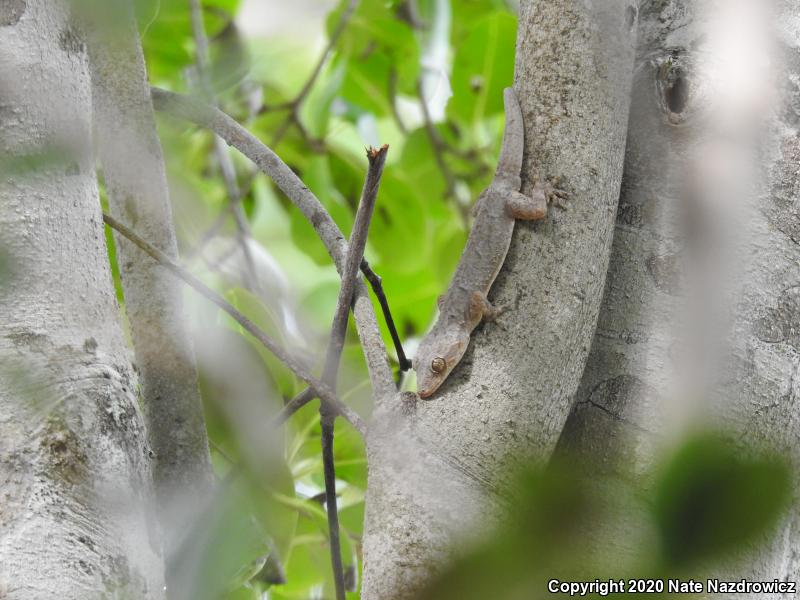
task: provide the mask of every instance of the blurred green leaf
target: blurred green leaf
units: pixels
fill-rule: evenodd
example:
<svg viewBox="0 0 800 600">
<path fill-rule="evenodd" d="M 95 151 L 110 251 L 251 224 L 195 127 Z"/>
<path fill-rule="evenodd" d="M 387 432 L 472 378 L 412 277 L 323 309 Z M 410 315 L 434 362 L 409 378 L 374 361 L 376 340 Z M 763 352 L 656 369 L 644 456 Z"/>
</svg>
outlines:
<svg viewBox="0 0 800 600">
<path fill-rule="evenodd" d="M 188 0 L 136 0 L 135 4 L 149 76 L 154 83 L 180 89 L 185 87 L 184 75 L 186 69 L 196 65 L 196 56 Z M 204 21 L 212 55 L 213 81 L 221 85 L 231 85 L 231 75 L 236 74 L 234 79 L 238 80 L 247 69 L 246 57 L 238 40 L 230 37 L 236 33 L 231 27 L 232 21 L 241 0 L 202 0 Z"/>
<path fill-rule="evenodd" d="M 249 291 L 241 288 L 235 288 L 228 291 L 225 296 L 232 305 L 261 329 L 274 341 L 284 348 L 287 346 L 281 317 L 277 314 L 275 310 Z M 291 397 L 300 391 L 301 385 L 283 363 L 260 343 L 248 334 L 231 318 L 226 316 L 226 320 L 231 326 L 246 337 L 261 356 L 268 367 L 273 380 L 282 394 L 287 397 Z"/>
<path fill-rule="evenodd" d="M 466 125 L 474 125 L 489 116 L 503 111 L 503 89 L 513 83 L 514 55 L 517 23 L 516 18 L 507 12 L 496 12 L 477 21 L 474 27 L 457 46 L 457 52 L 454 60 L 451 85 L 453 90 L 453 96 L 447 106 L 447 113 L 450 118 Z"/>
<path fill-rule="evenodd" d="M 386 2 L 382 0 L 361 0 L 336 46 L 341 65 L 344 70 L 344 80 L 341 91 L 342 98 L 351 104 L 379 116 L 389 114 L 391 110 L 389 87 L 391 77 L 396 77 L 396 87 L 400 92 L 413 93 L 420 70 L 419 51 L 417 40 L 408 24 L 397 18 L 398 2 Z M 338 24 L 344 9 L 350 0 L 344 0 L 328 19 L 329 36 Z"/>
<path fill-rule="evenodd" d="M 678 566 L 719 558 L 741 548 L 769 529 L 777 520 L 790 497 L 791 475 L 787 464 L 778 458 L 761 455 L 747 455 L 719 437 L 709 435 L 694 439 L 683 446 L 666 466 L 658 483 L 654 507 L 656 520 L 660 529 L 665 557 L 668 564 Z"/>
<path fill-rule="evenodd" d="M 270 551 L 269 537 L 252 517 L 250 499 L 247 493 L 234 483 L 220 489 L 200 521 L 182 547 L 182 552 L 173 567 L 173 571 L 182 585 L 191 590 L 184 596 L 199 600 L 215 600 L 240 587 L 257 571 L 257 566 Z"/>
</svg>

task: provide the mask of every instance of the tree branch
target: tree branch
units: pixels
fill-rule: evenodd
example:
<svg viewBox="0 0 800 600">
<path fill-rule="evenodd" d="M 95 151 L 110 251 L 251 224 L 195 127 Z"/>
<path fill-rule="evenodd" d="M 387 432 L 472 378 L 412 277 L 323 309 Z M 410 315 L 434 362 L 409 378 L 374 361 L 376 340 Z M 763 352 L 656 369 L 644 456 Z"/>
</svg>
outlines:
<svg viewBox="0 0 800 600">
<path fill-rule="evenodd" d="M 340 530 L 339 525 L 337 500 L 335 488 L 335 470 L 333 445 L 334 441 L 334 420 L 333 416 L 321 415 L 321 439 L 326 508 L 329 533 L 329 543 L 334 580 L 336 600 L 345 600 L 345 589 L 343 565 L 341 555 Z"/>
<path fill-rule="evenodd" d="M 249 158 L 266 174 L 271 177 L 277 186 L 298 208 L 311 223 L 333 260 L 339 273 L 343 272 L 347 246 L 342 233 L 322 204 L 291 169 L 270 149 L 228 115 L 195 99 L 152 87 L 151 92 L 156 109 L 210 129 Z M 370 299 L 364 286 L 360 281 L 356 286 L 353 310 L 369 370 L 375 396 L 377 403 L 394 395 L 395 385 Z"/>
<path fill-rule="evenodd" d="M 245 263 L 245 287 L 254 292 L 258 291 L 258 278 L 253 258 L 248 245 L 250 233 L 246 218 L 242 209 L 240 201 L 242 196 L 236 177 L 235 167 L 227 148 L 216 134 L 213 134 L 214 150 L 228 194 L 230 207 L 236 225 L 238 242 L 241 248 Z M 209 56 L 209 44 L 203 21 L 203 15 L 200 0 L 189 0 L 193 34 L 196 47 L 196 59 L 198 71 L 199 87 L 211 105 L 217 108 L 217 101 L 207 79 L 207 72 Z"/>
<path fill-rule="evenodd" d="M 349 312 L 367 240 L 369 227 L 377 197 L 378 189 L 388 150 L 388 144 L 378 149 L 371 148 L 367 152 L 369 168 L 362 193 L 362 198 L 356 213 L 342 275 L 342 282 L 337 301 L 322 380 L 328 385 L 335 389 L 336 377 L 345 337 Z"/>
<path fill-rule="evenodd" d="M 165 254 L 141 238 L 131 229 L 104 213 L 103 218 L 104 222 L 142 250 L 162 266 L 228 314 L 244 329 L 254 337 L 263 345 L 300 379 L 306 382 L 316 396 L 329 405 L 330 409 L 350 422 L 362 435 L 366 435 L 366 426 L 360 416 L 338 399 L 330 388 L 312 375 L 300 364 L 279 346 L 264 332 L 223 298 L 190 273 L 175 263 Z"/>
<path fill-rule="evenodd" d="M 206 497 L 214 484 L 207 431 L 190 337 L 185 321 L 181 285 L 144 257 L 129 242 L 117 236 L 117 259 L 135 356 L 140 372 L 142 406 L 150 442 L 154 451 L 153 472 L 158 494 L 158 511 L 163 531 L 167 586 L 171 588 L 184 585 L 176 565 L 178 547 L 190 523 L 195 519 L 194 507 L 182 501 L 183 496 Z M 86 43 L 93 91 L 91 109 L 99 159 L 107 192 L 109 212 L 125 222 L 136 222 L 139 229 L 165 256 L 177 258 L 178 252 L 163 153 L 156 126 L 139 34 L 131 0 L 119 0 L 86 11 L 71 3 L 76 12 L 72 24 L 83 29 L 80 36 Z"/>
<path fill-rule="evenodd" d="M 399 365 L 401 371 L 407 371 L 412 367 L 411 362 L 406 356 L 388 304 L 388 300 L 383 289 L 381 277 L 377 275 L 365 259 L 361 263 L 361 270 L 369 283 L 381 306 L 384 317 L 396 351 Z"/>
<path fill-rule="evenodd" d="M 380 277 L 373 271 L 363 256 L 363 248 L 361 254 L 362 258 L 360 268 L 370 282 L 377 297 L 383 309 L 385 317 L 397 351 L 401 370 L 408 370 L 411 366 L 410 361 L 406 358 L 389 309 L 387 299 L 383 291 Z M 275 425 L 282 424 L 301 408 L 315 398 L 312 390 L 306 389 L 289 401 L 275 418 Z M 363 225 L 359 219 L 359 215 L 366 201 L 362 199 L 353 228 L 349 248 L 357 241 L 356 234 L 362 236 L 360 232 L 362 227 L 367 227 L 363 232 L 363 237 L 365 243 L 369 222 Z M 347 310 L 343 316 L 339 316 L 342 296 L 340 291 L 331 337 L 332 342 L 338 334 L 337 330 L 341 325 L 339 321 L 343 320 L 346 326 Z M 370 201 L 373 206 L 377 195 L 377 187 L 380 176 L 380 172 L 372 176 L 377 178 L 372 186 L 369 173 L 365 185 L 364 194 L 369 188 L 374 190 L 373 196 Z M 382 172 L 386 152 L 380 162 L 380 166 L 373 166 L 371 158 L 370 162 L 370 173 L 379 167 Z M 345 276 L 352 266 L 348 262 L 345 267 L 345 275 L 343 275 L 342 290 L 346 290 Z M 352 298 L 353 289 L 351 287 L 348 296 Z M 348 300 L 345 306 L 349 307 L 350 301 Z M 350 256 L 350 252 L 348 248 L 348 261 Z M 344 340 L 344 330 L 341 335 Z M 372 205 L 368 208 L 372 212 Z M 355 286 L 356 280 L 352 281 Z"/>
<path fill-rule="evenodd" d="M 384 168 L 388 148 L 386 144 L 379 149 L 372 148 L 367 151 L 369 167 L 349 243 L 326 356 L 322 379 L 324 384 L 335 390 L 338 370 L 343 349 L 352 299 L 367 240 L 369 227 L 374 209 L 381 176 Z M 335 468 L 333 452 L 335 414 L 331 412 L 329 406 L 322 404 L 320 410 L 322 433 L 322 449 L 331 557 L 337 600 L 344 600 L 345 596 L 344 573 L 342 567 L 339 533 L 338 512 L 335 485 Z"/>
</svg>

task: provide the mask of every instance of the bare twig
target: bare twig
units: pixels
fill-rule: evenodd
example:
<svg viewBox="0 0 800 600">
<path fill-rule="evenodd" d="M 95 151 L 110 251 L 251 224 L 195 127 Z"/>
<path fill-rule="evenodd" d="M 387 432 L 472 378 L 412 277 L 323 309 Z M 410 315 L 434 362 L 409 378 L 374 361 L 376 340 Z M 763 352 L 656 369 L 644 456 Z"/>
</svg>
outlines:
<svg viewBox="0 0 800 600">
<path fill-rule="evenodd" d="M 325 497 L 329 536 L 329 542 L 334 581 L 336 600 L 345 600 L 346 595 L 343 566 L 342 562 L 337 499 L 335 489 L 335 471 L 333 442 L 334 444 L 334 421 L 333 417 L 322 415 L 321 420 L 321 439 L 325 492 Z"/>
<path fill-rule="evenodd" d="M 326 209 L 290 168 L 269 148 L 229 116 L 193 98 L 153 88 L 152 93 L 154 104 L 157 109 L 210 129 L 245 155 L 270 177 L 281 190 L 301 211 L 313 226 L 332 258 L 339 272 L 343 272 L 347 247 L 344 237 Z M 363 283 L 359 282 L 356 286 L 353 310 L 369 370 L 375 397 L 377 402 L 393 397 L 395 389 L 394 381 L 370 299 Z"/>
<path fill-rule="evenodd" d="M 348 317 L 358 275 L 362 262 L 370 224 L 388 149 L 388 144 L 380 148 L 368 150 L 369 168 L 355 219 L 342 274 L 342 282 L 338 297 L 322 380 L 335 389 L 336 378 L 340 357 L 343 349 Z"/>
<path fill-rule="evenodd" d="M 384 317 L 396 351 L 399 365 L 401 371 L 408 371 L 411 367 L 411 361 L 406 356 L 388 304 L 388 300 L 383 289 L 381 277 L 377 275 L 366 260 L 362 260 L 361 267 L 362 272 L 370 284 L 381 306 Z"/>
<path fill-rule="evenodd" d="M 446 185 L 445 196 L 452 199 L 458 210 L 464 225 L 468 230 L 469 220 L 469 212 L 467 207 L 459 201 L 456 192 L 456 179 L 454 173 L 447 164 L 445 160 L 444 155 L 448 147 L 437 131 L 434 125 L 429 112 L 427 102 L 424 96 L 421 80 L 417 81 L 417 92 L 422 111 L 425 128 L 432 146 L 434 158 L 445 180 Z"/>
<path fill-rule="evenodd" d="M 299 106 L 310 91 L 319 75 L 324 65 L 347 25 L 359 3 L 359 0 L 350 0 L 336 26 L 324 51 L 316 65 L 311 75 L 293 102 L 294 106 Z"/>
<path fill-rule="evenodd" d="M 368 149 L 369 168 L 350 238 L 328 346 L 322 379 L 325 384 L 335 391 L 338 370 L 345 340 L 350 308 L 367 240 L 369 227 L 377 197 L 378 188 L 389 146 L 385 145 L 379 149 Z M 335 413 L 331 412 L 329 406 L 322 404 L 320 410 L 322 433 L 322 453 L 326 494 L 326 503 L 329 528 L 331 557 L 337 600 L 344 600 L 345 596 L 344 573 L 342 568 L 335 480 L 335 469 L 333 453 Z"/>
<path fill-rule="evenodd" d="M 359 271 L 365 263 L 363 257 L 370 223 L 377 197 L 378 188 L 386 157 L 388 145 L 378 149 L 368 149 L 369 168 L 350 239 L 342 273 L 342 281 L 335 311 L 322 377 L 324 384 L 335 390 L 337 373 L 346 335 L 347 322 Z M 337 500 L 335 486 L 335 463 L 333 454 L 335 413 L 331 413 L 329 405 L 321 404 L 320 411 L 322 434 L 322 452 L 331 559 L 337 600 L 345 600 L 344 574 L 341 555 Z M 277 425 L 284 422 L 295 412 L 314 398 L 314 391 L 308 388 L 290 401 L 272 422 Z"/>
<path fill-rule="evenodd" d="M 227 147 L 223 143 L 219 137 L 213 134 L 215 154 L 227 189 L 231 211 L 233 215 L 237 230 L 237 237 L 245 262 L 245 287 L 251 291 L 257 292 L 258 279 L 254 261 L 248 244 L 250 236 L 249 227 L 240 202 L 242 196 L 236 177 L 235 168 Z M 207 75 L 209 55 L 209 44 L 204 25 L 200 0 L 189 0 L 192 26 L 197 54 L 196 58 L 200 87 L 209 102 L 216 107 L 217 101 L 207 79 Z"/>
<path fill-rule="evenodd" d="M 310 387 L 301 392 L 285 405 L 281 411 L 273 418 L 273 425 L 278 426 L 285 422 L 296 412 L 316 397 Z"/>
<path fill-rule="evenodd" d="M 358 415 L 338 399 L 330 387 L 313 376 L 299 363 L 279 346 L 263 331 L 215 292 L 190 273 L 171 260 L 167 255 L 144 240 L 133 231 L 107 214 L 103 214 L 104 222 L 138 247 L 165 268 L 231 316 L 240 326 L 254 337 L 300 379 L 306 382 L 316 396 L 329 405 L 330 409 L 350 422 L 362 435 L 366 435 L 366 425 Z"/>
</svg>

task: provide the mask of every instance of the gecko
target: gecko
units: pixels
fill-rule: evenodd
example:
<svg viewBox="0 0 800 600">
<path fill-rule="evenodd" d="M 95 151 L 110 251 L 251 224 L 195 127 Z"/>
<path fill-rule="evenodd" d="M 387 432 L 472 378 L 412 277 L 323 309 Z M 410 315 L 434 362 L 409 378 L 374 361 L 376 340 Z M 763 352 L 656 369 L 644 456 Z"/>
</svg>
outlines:
<svg viewBox="0 0 800 600">
<path fill-rule="evenodd" d="M 516 95 L 512 88 L 505 88 L 504 93 L 505 125 L 499 161 L 492 182 L 480 195 L 473 210 L 474 221 L 461 257 L 448 290 L 439 300 L 439 316 L 433 327 L 420 343 L 413 366 L 416 371 L 418 394 L 422 399 L 430 398 L 461 360 L 469 344 L 471 333 L 483 319 L 493 320 L 502 310 L 492 306 L 486 296 L 505 261 L 510 245 L 516 219 L 535 221 L 543 219 L 551 202 L 566 198 L 566 193 L 547 181 L 537 181 L 530 197 L 520 193 L 524 142 L 523 116 Z"/>
</svg>

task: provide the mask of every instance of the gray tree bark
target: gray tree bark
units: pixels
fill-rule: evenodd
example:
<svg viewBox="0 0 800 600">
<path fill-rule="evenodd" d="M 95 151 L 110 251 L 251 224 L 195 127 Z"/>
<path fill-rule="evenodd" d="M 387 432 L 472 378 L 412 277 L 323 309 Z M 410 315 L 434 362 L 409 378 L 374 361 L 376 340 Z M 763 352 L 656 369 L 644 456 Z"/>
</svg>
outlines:
<svg viewBox="0 0 800 600">
<path fill-rule="evenodd" d="M 621 179 L 636 31 L 636 6 L 622 0 L 592 3 L 561 0 L 549 2 L 522 1 L 517 46 L 515 87 L 525 117 L 526 137 L 523 191 L 529 191 L 536 176 L 562 176 L 571 197 L 568 210 L 553 209 L 542 224 L 517 223 L 509 255 L 489 297 L 493 303 L 510 307 L 497 323 L 478 328 L 460 365 L 431 401 L 419 401 L 412 395 L 379 400 L 367 442 L 369 471 L 365 530 L 363 599 L 411 598 L 425 579 L 445 565 L 459 539 L 479 534 L 502 511 L 502 494 L 510 462 L 548 459 L 561 431 L 583 371 L 601 300 Z"/>
<path fill-rule="evenodd" d="M 0 3 L 0 246 L 13 270 L 0 285 L 0 597 L 12 600 L 51 599 L 162 598 L 163 571 L 158 530 L 150 511 L 152 493 L 149 450 L 137 399 L 137 380 L 124 339 L 110 273 L 91 149 L 91 92 L 85 49 L 62 2 L 56 0 L 16 0 Z"/>
<path fill-rule="evenodd" d="M 715 66 L 702 66 L 709 56 L 703 41 L 710 20 L 721 18 L 719 12 L 701 13 L 698 6 L 713 7 L 712 3 L 644 1 L 641 8 L 639 44 L 623 187 L 606 290 L 589 361 L 560 443 L 561 450 L 575 452 L 596 479 L 623 480 L 625 472 L 648 473 L 660 446 L 697 423 L 720 427 L 745 445 L 798 457 L 797 371 L 800 364 L 796 336 L 798 305 L 795 292 L 800 272 L 798 226 L 800 90 L 800 49 L 797 16 L 800 4 L 791 0 L 778 1 L 764 33 L 755 22 L 749 36 L 739 36 L 751 42 L 760 34 L 777 34 L 772 63 L 779 87 L 779 103 L 759 140 L 745 114 L 739 115 L 733 131 L 715 121 L 739 98 L 715 98 L 714 82 L 704 80 Z M 736 578 L 800 580 L 800 523 L 797 504 L 764 548 L 731 567 Z M 716 358 L 695 352 L 695 366 L 687 370 L 684 349 L 699 345 L 682 335 L 688 324 L 712 339 L 721 333 L 726 342 Z M 768 98 L 769 82 L 759 80 L 758 69 L 744 61 L 737 76 L 752 79 Z M 699 243 L 718 248 L 701 256 L 693 249 L 699 244 L 686 230 L 687 221 L 703 236 Z M 636 540 L 614 540 L 618 552 L 629 557 L 637 553 Z M 727 321 L 719 332 L 704 324 L 715 321 L 714 312 L 722 313 Z M 697 290 L 700 278 L 720 289 Z M 711 122 L 696 117 L 707 110 L 716 112 Z M 757 150 L 739 163 L 751 141 Z M 757 172 L 750 182 L 740 174 L 749 168 Z M 730 291 L 735 302 L 726 301 L 719 290 Z M 744 184 L 749 183 L 758 191 L 749 195 Z M 736 256 L 732 265 L 719 255 Z M 699 173 L 704 189 L 695 189 Z"/>
<path fill-rule="evenodd" d="M 160 508 L 160 519 L 164 528 L 167 560 L 171 562 L 198 512 L 209 498 L 213 487 L 213 474 L 192 346 L 185 322 L 181 283 L 122 236 L 115 234 L 120 274 L 142 387 L 142 402 L 151 444 L 155 453 L 154 472 Z M 163 156 L 156 128 L 143 56 L 130 4 L 127 0 L 114 0 L 106 3 L 90 3 L 91 13 L 86 16 L 95 116 L 95 128 L 111 214 L 172 258 L 178 256 Z"/>
<path fill-rule="evenodd" d="M 684 105 L 693 74 L 693 48 L 701 32 L 695 27 L 694 3 L 677 0 L 669 2 L 644 1 L 640 7 L 638 42 L 623 179 L 606 287 L 589 358 L 576 397 L 576 404 L 566 424 L 558 449 L 576 452 L 589 471 L 595 474 L 619 475 L 621 470 L 642 473 L 649 467 L 665 422 L 664 403 L 675 378 L 672 358 L 680 309 L 680 253 L 683 233 L 681 205 L 686 169 L 685 159 L 694 141 L 686 122 L 689 107 Z"/>
</svg>

